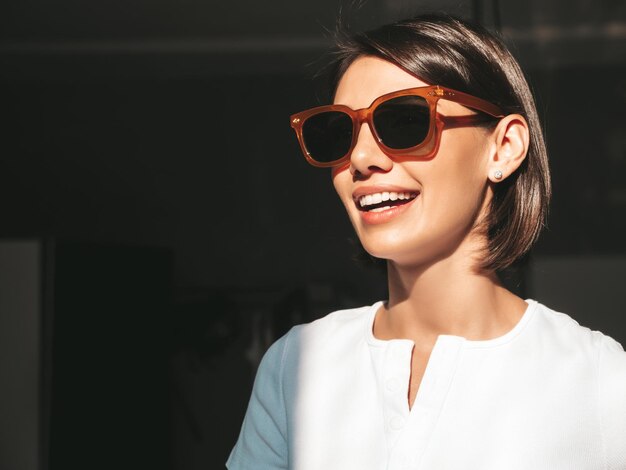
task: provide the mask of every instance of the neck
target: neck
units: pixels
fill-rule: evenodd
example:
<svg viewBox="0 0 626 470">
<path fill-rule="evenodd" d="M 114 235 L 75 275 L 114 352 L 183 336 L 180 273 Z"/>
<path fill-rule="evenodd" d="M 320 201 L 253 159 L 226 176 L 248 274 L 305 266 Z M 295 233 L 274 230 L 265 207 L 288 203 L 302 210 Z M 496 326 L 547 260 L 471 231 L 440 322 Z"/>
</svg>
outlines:
<svg viewBox="0 0 626 470">
<path fill-rule="evenodd" d="M 500 336 L 514 327 L 525 311 L 526 302 L 503 288 L 494 272 L 477 272 L 466 262 L 467 258 L 453 257 L 425 266 L 402 266 L 392 261 L 388 262 L 389 301 L 386 307 L 377 317 L 373 334 L 382 339 L 402 338 L 411 339 L 418 345 L 432 345 L 438 336 L 442 334 L 461 336 L 471 340 L 482 340 Z"/>
</svg>

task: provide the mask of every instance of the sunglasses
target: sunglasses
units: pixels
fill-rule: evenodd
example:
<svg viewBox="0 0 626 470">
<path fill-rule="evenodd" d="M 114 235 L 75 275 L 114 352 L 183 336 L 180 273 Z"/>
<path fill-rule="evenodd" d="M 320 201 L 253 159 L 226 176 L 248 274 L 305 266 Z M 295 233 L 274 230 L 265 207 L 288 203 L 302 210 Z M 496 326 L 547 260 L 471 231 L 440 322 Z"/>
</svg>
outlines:
<svg viewBox="0 0 626 470">
<path fill-rule="evenodd" d="M 362 123 L 366 122 L 382 151 L 391 156 L 430 158 L 438 151 L 441 133 L 444 127 L 459 127 L 477 125 L 504 117 L 503 111 L 496 105 L 468 94 L 437 85 L 400 90 L 383 95 L 374 100 L 368 108 L 354 110 L 344 105 L 330 105 L 317 107 L 291 115 L 291 126 L 295 131 L 303 153 L 307 161 L 312 165 L 318 167 L 329 167 L 338 166 L 348 162 L 358 139 L 358 133 Z M 452 101 L 483 113 L 464 116 L 444 116 L 436 112 L 437 102 L 441 99 Z"/>
</svg>

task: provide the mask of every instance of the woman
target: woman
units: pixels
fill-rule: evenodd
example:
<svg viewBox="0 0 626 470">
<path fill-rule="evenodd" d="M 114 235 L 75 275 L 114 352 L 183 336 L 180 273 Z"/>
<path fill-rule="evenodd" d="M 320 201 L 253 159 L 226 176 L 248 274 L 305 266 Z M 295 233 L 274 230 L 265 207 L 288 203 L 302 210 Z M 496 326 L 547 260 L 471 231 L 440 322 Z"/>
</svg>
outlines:
<svg viewBox="0 0 626 470">
<path fill-rule="evenodd" d="M 364 248 L 373 256 L 387 261 L 389 300 L 372 306 L 335 312 L 311 324 L 295 327 L 269 349 L 261 363 L 241 434 L 227 464 L 230 469 L 607 469 L 626 469 L 626 354 L 617 342 L 531 300 L 525 301 L 503 288 L 495 272 L 513 264 L 528 251 L 542 227 L 550 193 L 547 157 L 533 99 L 519 66 L 502 43 L 483 29 L 446 16 L 421 16 L 349 38 L 339 45 L 333 104 L 293 115 L 291 120 L 307 160 L 314 166 L 332 168 L 332 180 Z"/>
</svg>

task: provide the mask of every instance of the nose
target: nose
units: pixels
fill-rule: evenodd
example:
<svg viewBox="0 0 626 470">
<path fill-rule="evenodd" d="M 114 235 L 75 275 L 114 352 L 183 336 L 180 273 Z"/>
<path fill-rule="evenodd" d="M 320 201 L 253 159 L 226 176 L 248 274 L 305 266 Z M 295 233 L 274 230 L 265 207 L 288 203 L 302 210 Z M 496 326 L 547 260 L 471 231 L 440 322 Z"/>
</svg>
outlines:
<svg viewBox="0 0 626 470">
<path fill-rule="evenodd" d="M 350 157 L 350 173 L 354 176 L 368 176 L 373 173 L 380 172 L 387 173 L 393 168 L 393 162 L 382 150 L 376 142 L 376 138 L 367 123 L 362 123 L 357 137 L 357 141 Z"/>
</svg>

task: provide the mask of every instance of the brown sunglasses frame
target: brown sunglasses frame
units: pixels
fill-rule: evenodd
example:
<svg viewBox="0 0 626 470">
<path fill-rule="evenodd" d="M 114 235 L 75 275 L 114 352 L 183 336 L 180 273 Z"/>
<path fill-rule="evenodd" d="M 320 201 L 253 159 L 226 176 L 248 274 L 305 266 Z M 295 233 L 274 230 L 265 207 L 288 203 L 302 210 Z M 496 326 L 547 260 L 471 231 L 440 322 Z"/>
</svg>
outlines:
<svg viewBox="0 0 626 470">
<path fill-rule="evenodd" d="M 344 105 L 328 105 L 313 108 L 294 114 L 290 118 L 291 126 L 295 132 L 302 151 L 308 163 L 313 166 L 323 168 L 339 166 L 349 161 L 350 156 L 357 142 L 360 127 L 363 123 L 367 123 L 379 146 L 385 153 L 391 156 L 399 156 L 428 158 L 436 154 L 438 149 L 442 130 L 444 126 L 455 127 L 474 125 L 485 121 L 485 116 L 478 115 L 458 116 L 443 116 L 436 111 L 438 101 L 442 99 L 455 102 L 467 107 L 484 113 L 494 118 L 504 118 L 503 110 L 497 106 L 480 98 L 452 89 L 436 85 L 430 86 L 411 88 L 397 91 L 383 95 L 377 98 L 366 108 L 354 110 Z M 422 142 L 416 146 L 405 149 L 393 149 L 386 146 L 382 141 L 377 132 L 373 123 L 373 114 L 377 107 L 382 103 L 394 98 L 407 95 L 423 97 L 429 105 L 430 123 L 428 133 Z M 346 113 L 351 117 L 353 125 L 352 141 L 350 147 L 344 156 L 331 162 L 319 162 L 312 158 L 305 145 L 302 133 L 303 124 L 309 118 L 321 112 L 338 111 Z"/>
</svg>

